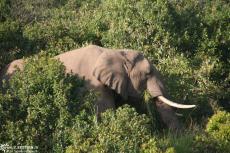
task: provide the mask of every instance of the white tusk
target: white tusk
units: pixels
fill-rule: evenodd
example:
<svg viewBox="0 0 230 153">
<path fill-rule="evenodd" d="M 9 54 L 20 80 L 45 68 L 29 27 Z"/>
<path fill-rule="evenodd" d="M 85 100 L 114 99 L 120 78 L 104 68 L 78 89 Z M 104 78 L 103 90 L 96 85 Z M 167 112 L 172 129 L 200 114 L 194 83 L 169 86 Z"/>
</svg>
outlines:
<svg viewBox="0 0 230 153">
<path fill-rule="evenodd" d="M 197 106 L 195 105 L 185 105 L 176 103 L 169 100 L 162 96 L 158 96 L 158 99 L 167 104 L 174 107 L 178 108 L 182 108 L 186 109 L 187 108 L 192 108 Z"/>
</svg>

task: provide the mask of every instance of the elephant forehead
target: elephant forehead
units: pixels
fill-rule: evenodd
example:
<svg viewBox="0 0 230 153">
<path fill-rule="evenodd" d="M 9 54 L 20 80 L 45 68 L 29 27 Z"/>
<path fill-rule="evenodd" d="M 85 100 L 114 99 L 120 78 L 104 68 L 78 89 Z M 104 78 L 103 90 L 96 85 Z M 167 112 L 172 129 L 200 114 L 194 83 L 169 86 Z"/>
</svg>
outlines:
<svg viewBox="0 0 230 153">
<path fill-rule="evenodd" d="M 109 60 L 107 61 L 105 61 L 104 64 L 102 63 L 99 65 L 97 66 L 100 67 L 102 69 L 103 69 L 107 70 L 104 72 L 108 72 L 106 71 L 118 74 L 119 73 L 121 75 L 125 73 L 125 69 L 124 68 L 122 63 L 121 65 L 121 61 L 115 61 L 117 60 L 113 61 L 111 59 L 111 61 Z"/>
<path fill-rule="evenodd" d="M 135 61 L 135 60 L 138 56 L 141 57 L 142 56 L 141 53 L 140 53 L 136 51 L 124 50 L 125 51 L 121 51 L 121 54 L 129 60 L 133 62 Z"/>
<path fill-rule="evenodd" d="M 102 55 L 101 56 L 100 61 L 99 59 L 98 63 L 110 65 L 117 66 L 119 66 L 117 67 L 121 66 L 121 65 L 124 61 L 122 58 L 121 54 L 119 52 L 111 51 L 110 52 L 106 52 Z"/>
</svg>

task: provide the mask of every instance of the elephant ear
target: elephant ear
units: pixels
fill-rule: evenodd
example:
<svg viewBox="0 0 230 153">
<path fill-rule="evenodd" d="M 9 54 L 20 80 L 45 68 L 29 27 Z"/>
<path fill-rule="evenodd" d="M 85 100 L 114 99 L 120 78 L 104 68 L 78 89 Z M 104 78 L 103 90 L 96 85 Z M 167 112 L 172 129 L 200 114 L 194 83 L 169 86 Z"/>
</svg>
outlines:
<svg viewBox="0 0 230 153">
<path fill-rule="evenodd" d="M 120 53 L 120 52 L 113 51 L 109 51 L 101 54 L 97 61 L 95 66 L 93 70 L 93 76 L 103 84 L 114 90 L 123 97 L 126 98 L 127 98 L 127 91 L 126 93 L 127 86 L 127 82 L 128 76 L 126 70 L 124 66 L 124 59 Z"/>
</svg>

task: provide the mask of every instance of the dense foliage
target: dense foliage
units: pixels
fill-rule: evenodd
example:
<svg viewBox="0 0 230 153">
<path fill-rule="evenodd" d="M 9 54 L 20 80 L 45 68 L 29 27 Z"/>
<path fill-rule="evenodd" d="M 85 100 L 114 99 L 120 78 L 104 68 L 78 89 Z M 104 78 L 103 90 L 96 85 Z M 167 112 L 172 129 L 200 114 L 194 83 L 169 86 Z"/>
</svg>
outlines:
<svg viewBox="0 0 230 153">
<path fill-rule="evenodd" d="M 202 1 L 196 0 L 179 1 L 175 0 L 75 0 L 0 0 L 0 70 L 12 60 L 24 57 L 28 61 L 24 71 L 17 73 L 10 84 L 10 88 L 0 94 L 0 144 L 21 145 L 31 145 L 38 146 L 40 152 L 158 152 L 176 153 L 191 152 L 219 152 L 224 153 L 230 152 L 229 144 L 230 138 L 229 118 L 230 104 L 230 46 L 230 3 L 225 0 Z M 183 103 L 191 103 L 199 105 L 195 110 L 176 110 L 184 116 L 179 117 L 186 131 L 179 134 L 170 134 L 170 132 L 162 132 L 154 122 L 153 118 L 157 118 L 157 114 L 147 115 L 137 114 L 135 110 L 129 106 L 125 106 L 113 112 L 109 111 L 104 114 L 102 122 L 98 123 L 95 118 L 93 102 L 98 94 L 93 92 L 81 93 L 82 81 L 70 75 L 66 76 L 64 72 L 64 66 L 58 62 L 49 58 L 62 52 L 83 46 L 93 44 L 113 48 L 129 48 L 141 51 L 161 72 L 165 79 L 166 86 L 173 100 Z"/>
<path fill-rule="evenodd" d="M 140 149 L 140 145 L 149 141 L 150 139 L 150 134 L 149 119 L 144 115 L 138 115 L 135 110 L 136 109 L 126 106 L 117 109 L 114 114 L 111 110 L 106 112 L 102 116 L 101 123 L 96 124 L 92 117 L 91 118 L 86 114 L 82 114 L 77 116 L 75 125 L 74 125 L 72 137 L 73 145 L 67 148 L 67 152 L 71 152 L 73 150 L 76 152 L 135 152 L 139 152 L 141 148 Z"/>
<path fill-rule="evenodd" d="M 70 130 L 72 124 L 72 119 L 80 109 L 80 100 L 74 97 L 78 87 L 82 87 L 82 81 L 70 76 L 65 77 L 64 66 L 57 61 L 49 59 L 45 57 L 41 57 L 39 60 L 35 58 L 29 59 L 24 71 L 15 75 L 11 81 L 11 87 L 6 94 L 2 95 L 0 99 L 1 117 L 1 126 L 0 124 L 1 132 L 1 141 L 9 143 L 12 145 L 19 145 L 28 144 L 37 146 L 44 152 L 49 150 L 53 150 L 63 152 L 64 147 L 68 144 L 69 136 L 66 131 Z M 71 109 L 75 107 L 75 111 Z"/>
</svg>

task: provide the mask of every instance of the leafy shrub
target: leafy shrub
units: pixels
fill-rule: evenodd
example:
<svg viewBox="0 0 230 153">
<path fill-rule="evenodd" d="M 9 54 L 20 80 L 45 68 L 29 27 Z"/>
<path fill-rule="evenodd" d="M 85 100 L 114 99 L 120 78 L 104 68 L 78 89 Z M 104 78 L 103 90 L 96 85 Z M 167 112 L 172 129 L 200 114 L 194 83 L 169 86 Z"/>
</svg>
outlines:
<svg viewBox="0 0 230 153">
<path fill-rule="evenodd" d="M 221 150 L 230 151 L 230 127 L 229 129 L 230 121 L 230 113 L 223 111 L 219 111 L 219 112 L 211 117 L 207 125 L 206 130 L 208 133 L 209 134 L 218 142 L 218 146 L 220 146 L 220 148 L 227 148 Z"/>
<path fill-rule="evenodd" d="M 193 139 L 194 135 L 190 132 L 185 131 L 187 132 L 177 133 L 173 134 L 168 132 L 164 134 L 164 136 L 160 138 L 159 139 L 158 146 L 162 152 L 169 153 L 182 153 L 186 152 L 189 153 L 193 153 L 194 150 L 193 145 L 194 141 Z"/>
<path fill-rule="evenodd" d="M 229 142 L 229 137 L 230 139 L 229 132 L 229 113 L 228 113 L 224 111 L 218 111 L 217 113 L 210 118 L 207 124 L 206 129 L 207 130 L 201 130 L 194 132 L 188 132 L 190 133 L 189 135 L 191 144 L 189 148 L 194 153 L 201 153 L 199 152 L 206 153 L 227 153 L 230 151 Z M 177 141 L 179 140 L 174 140 Z"/>
<path fill-rule="evenodd" d="M 76 41 L 79 39 L 78 34 L 79 36 L 79 31 L 78 26 L 76 22 L 77 16 L 75 12 L 62 9 L 54 9 L 46 12 L 46 18 L 50 18 L 50 20 L 46 20 L 38 22 L 36 22 L 31 25 L 29 25 L 25 26 L 24 31 L 24 36 L 31 41 L 35 41 L 39 49 L 43 49 L 47 50 L 48 54 L 53 55 L 55 55 L 64 51 L 66 51 L 76 47 Z"/>
<path fill-rule="evenodd" d="M 194 142 L 192 148 L 193 148 L 193 152 L 196 153 L 201 153 L 199 152 L 206 153 L 226 153 L 230 152 L 223 147 L 219 147 L 219 142 L 215 140 L 211 137 L 208 135 L 203 132 L 205 131 L 201 131 L 201 133 L 195 136 L 194 137 Z"/>
<path fill-rule="evenodd" d="M 158 148 L 159 151 L 167 153 L 185 153 L 183 152 L 192 153 L 228 153 L 229 151 L 229 147 L 225 146 L 224 145 L 220 146 L 221 141 L 214 139 L 203 130 L 196 131 L 198 130 L 196 129 L 192 129 L 194 130 L 188 130 L 178 134 L 172 134 L 170 133 L 163 136 L 163 138 L 161 135 L 157 144 Z"/>
<path fill-rule="evenodd" d="M 91 116 L 87 116 L 83 111 L 81 115 L 77 116 L 73 132 L 72 139 L 73 145 L 68 147 L 67 152 L 139 152 L 141 149 L 141 147 L 146 150 L 149 149 L 153 149 L 157 150 L 156 143 L 154 138 L 150 139 L 150 134 L 149 119 L 145 115 L 141 115 L 137 114 L 135 110 L 127 105 L 117 109 L 115 113 L 110 110 L 102 114 L 101 122 L 97 123 L 95 119 Z"/>
<path fill-rule="evenodd" d="M 11 60 L 16 58 L 21 50 L 23 39 L 22 41 L 22 36 L 20 32 L 20 28 L 17 21 L 5 20 L 7 21 L 1 22 L 0 23 L 0 69 L 2 69 L 4 65 L 10 62 Z"/>
<path fill-rule="evenodd" d="M 79 99 L 76 96 L 74 99 L 72 95 L 74 90 L 77 90 L 77 87 L 81 87 L 82 82 L 71 76 L 66 76 L 64 66 L 55 60 L 43 56 L 41 57 L 36 57 L 28 59 L 23 72 L 17 72 L 11 81 L 11 88 L 6 95 L 1 96 L 0 105 L 2 115 L 1 134 L 1 141 L 13 145 L 31 145 L 38 146 L 39 150 L 43 152 L 56 151 L 62 152 L 66 145 L 69 144 L 69 135 L 68 131 L 70 128 L 72 123 L 72 119 L 78 110 Z"/>
<path fill-rule="evenodd" d="M 141 147 L 141 152 L 146 153 L 160 153 L 161 152 L 159 148 L 158 147 L 157 139 L 154 137 L 153 137 L 147 142 L 142 144 Z"/>
</svg>

